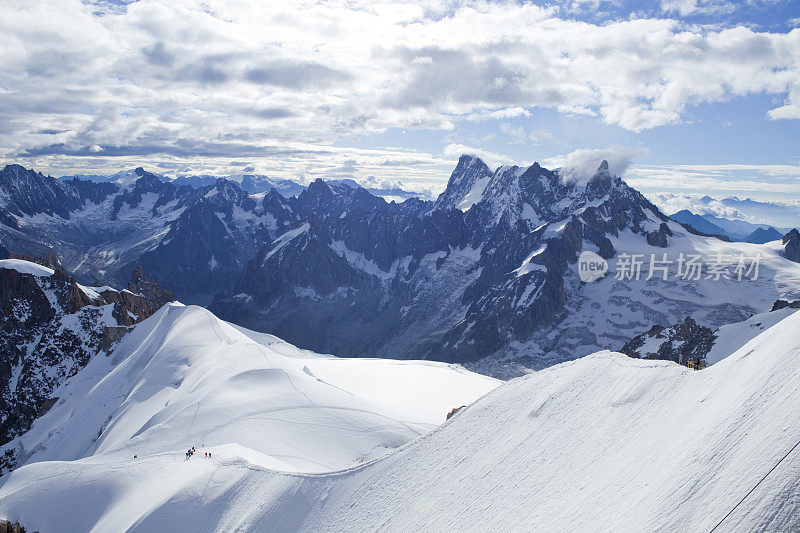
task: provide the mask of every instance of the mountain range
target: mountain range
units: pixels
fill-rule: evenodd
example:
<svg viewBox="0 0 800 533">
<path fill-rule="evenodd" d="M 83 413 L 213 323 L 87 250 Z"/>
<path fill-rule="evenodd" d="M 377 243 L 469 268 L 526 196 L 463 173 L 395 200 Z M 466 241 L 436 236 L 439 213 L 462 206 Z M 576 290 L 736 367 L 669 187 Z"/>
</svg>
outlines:
<svg viewBox="0 0 800 533">
<path fill-rule="evenodd" d="M 685 209 L 670 215 L 670 218 L 694 229 L 703 234 L 723 237 L 733 241 L 747 242 L 757 244 L 761 244 L 780 239 L 792 228 L 777 229 L 773 226 L 756 224 L 740 219 L 728 219 L 709 214 L 699 215 Z"/>
<path fill-rule="evenodd" d="M 478 157 L 462 155 L 443 192 L 434 203 L 416 198 L 391 203 L 350 181 L 314 181 L 296 196 L 284 197 L 274 187 L 265 193 L 248 194 L 239 183 L 222 178 L 204 185 L 167 181 L 141 168 L 112 180 L 54 179 L 16 165 L 6 166 L 0 173 L 0 241 L 9 250 L 40 255 L 55 252 L 82 283 L 122 284 L 138 266 L 183 302 L 205 304 L 220 317 L 252 329 L 273 333 L 296 345 L 323 353 L 468 362 L 481 371 L 519 373 L 517 366 L 540 368 L 605 348 L 620 348 L 627 340 L 657 324 L 667 327 L 689 314 L 705 326 L 715 328 L 767 310 L 775 299 L 798 297 L 800 266 L 790 260 L 791 244 L 763 245 L 732 243 L 702 235 L 670 219 L 623 180 L 610 174 L 604 161 L 593 175 L 572 181 L 535 163 L 528 167 L 505 166 L 492 170 Z M 626 255 L 700 253 L 712 255 L 761 257 L 759 278 L 741 292 L 737 280 L 621 280 L 612 274 L 589 285 L 580 280 L 576 268 L 578 256 L 588 249 L 611 263 Z"/>
</svg>

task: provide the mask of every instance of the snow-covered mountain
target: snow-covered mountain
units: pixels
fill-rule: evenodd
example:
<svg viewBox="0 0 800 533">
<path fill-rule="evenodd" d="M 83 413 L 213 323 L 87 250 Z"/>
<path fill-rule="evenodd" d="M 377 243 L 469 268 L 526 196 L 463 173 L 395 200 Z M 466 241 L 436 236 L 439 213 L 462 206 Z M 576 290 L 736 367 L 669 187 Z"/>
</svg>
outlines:
<svg viewBox="0 0 800 533">
<path fill-rule="evenodd" d="M 279 225 L 291 218 L 283 199 L 276 201 L 273 194 L 253 198 L 233 183 L 223 179 L 199 188 L 177 185 L 140 168 L 111 181 L 101 183 L 76 179 L 66 181 L 48 177 L 16 165 L 8 165 L 0 173 L 0 241 L 13 251 L 41 255 L 54 251 L 62 258 L 64 266 L 85 282 L 122 284 L 140 264 L 158 281 L 174 289 L 177 295 L 188 301 L 210 301 L 212 295 L 228 289 L 262 242 L 269 242 L 283 230 Z"/>
<path fill-rule="evenodd" d="M 0 447 L 29 429 L 33 420 L 51 408 L 58 398 L 52 395 L 56 388 L 86 365 L 97 353 L 109 353 L 131 326 L 148 317 L 172 298 L 172 294 L 145 277 L 140 269 L 135 272 L 126 290 L 119 291 L 108 287 L 89 287 L 78 284 L 54 259 L 39 262 L 14 257 L 0 260 Z M 6 445 L 0 455 L 0 473 L 4 472 L 19 459 L 19 449 Z"/>
<path fill-rule="evenodd" d="M 604 351 L 502 384 L 444 364 L 371 360 L 337 360 L 302 352 L 270 336 L 243 331 L 216 319 L 206 310 L 172 304 L 136 327 L 109 357 L 97 357 L 57 392 L 62 399 L 17 444 L 31 453 L 28 463 L 8 476 L 0 489 L 0 515 L 38 531 L 351 531 L 710 530 L 723 519 L 723 530 L 792 531 L 800 527 L 797 493 L 800 456 L 792 451 L 800 424 L 800 312 L 788 316 L 715 365 L 697 372 L 667 361 L 646 361 Z M 474 401 L 441 426 L 414 438 L 441 421 L 449 406 Z M 197 453 L 188 459 L 185 450 L 194 445 Z"/>
<path fill-rule="evenodd" d="M 318 180 L 299 199 L 298 219 L 290 230 L 260 250 L 229 297 L 217 298 L 210 308 L 224 318 L 260 330 L 269 331 L 299 345 L 322 351 L 351 355 L 373 353 L 393 357 L 414 357 L 461 361 L 483 360 L 475 367 L 487 371 L 511 359 L 520 359 L 529 367 L 539 368 L 605 348 L 619 349 L 625 341 L 657 324 L 667 326 L 690 314 L 711 329 L 767 310 L 775 299 L 800 295 L 800 268 L 785 259 L 777 248 L 729 242 L 695 234 L 665 216 L 652 204 L 601 165 L 596 174 L 583 181 L 564 181 L 558 173 L 535 164 L 527 168 L 501 167 L 492 173 L 480 159 L 463 155 L 435 206 L 422 203 L 384 204 L 365 193 L 349 194 Z M 575 267 L 579 254 L 588 249 L 613 262 L 623 254 L 680 256 L 700 254 L 708 258 L 760 257 L 759 279 L 746 283 L 731 279 L 705 280 L 644 279 L 619 281 L 612 275 L 591 284 L 582 284 Z"/>
<path fill-rule="evenodd" d="M 263 194 L 268 192 L 274 190 L 286 198 L 299 195 L 306 187 L 292 180 L 270 178 L 268 176 L 254 173 L 249 169 L 242 173 L 225 176 L 226 181 L 235 182 L 244 191 L 249 194 Z M 188 185 L 196 189 L 214 184 L 220 178 L 216 176 L 206 175 L 188 175 L 176 177 L 172 182 L 176 185 Z"/>
<path fill-rule="evenodd" d="M 201 187 L 179 186 L 138 168 L 139 178 L 126 184 L 61 181 L 15 167 L 5 167 L 0 203 L 10 224 L 0 224 L 0 240 L 11 251 L 57 252 L 82 281 L 120 282 L 139 264 L 184 302 L 208 304 L 220 317 L 256 330 L 271 332 L 305 349 L 350 356 L 379 356 L 470 362 L 483 371 L 496 371 L 512 359 L 537 369 L 604 348 L 619 349 L 625 341 L 657 324 L 667 327 L 690 314 L 698 323 L 713 329 L 767 310 L 775 299 L 800 297 L 800 265 L 790 261 L 794 245 L 777 241 L 763 245 L 732 243 L 694 233 L 669 218 L 621 179 L 610 174 L 604 162 L 592 176 L 565 180 L 559 173 L 536 164 L 529 167 L 504 166 L 492 171 L 477 157 L 462 156 L 439 200 L 433 203 L 413 198 L 400 203 L 388 202 L 351 182 L 317 180 L 295 197 L 285 198 L 273 189 L 265 194 L 247 194 L 238 183 L 223 179 Z M 624 257 L 700 255 L 706 260 L 761 257 L 757 280 L 701 279 L 617 279 L 613 271 L 602 280 L 585 285 L 575 269 L 579 255 L 590 250 L 614 265 Z M 47 193 L 26 196 L 35 187 Z"/>
</svg>

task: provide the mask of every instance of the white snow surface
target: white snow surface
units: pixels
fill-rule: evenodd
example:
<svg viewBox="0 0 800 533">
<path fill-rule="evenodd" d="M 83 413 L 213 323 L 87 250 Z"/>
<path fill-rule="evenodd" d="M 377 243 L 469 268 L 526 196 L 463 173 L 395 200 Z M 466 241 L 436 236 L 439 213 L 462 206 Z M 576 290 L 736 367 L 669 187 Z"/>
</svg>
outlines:
<svg viewBox="0 0 800 533">
<path fill-rule="evenodd" d="M 0 268 L 14 270 L 24 274 L 29 274 L 41 277 L 47 277 L 54 274 L 54 270 L 50 268 L 29 261 L 18 259 L 4 259 L 0 261 Z"/>
<path fill-rule="evenodd" d="M 32 463 L 15 471 L 0 489 L 0 514 L 39 531 L 527 531 L 710 531 L 800 438 L 800 313 L 792 314 L 719 363 L 697 372 L 670 362 L 632 359 L 606 350 L 519 378 L 492 390 L 437 429 L 381 457 L 337 471 L 311 473 L 299 443 L 314 443 L 330 464 L 344 441 L 349 452 L 363 443 L 401 430 L 388 417 L 379 426 L 376 406 L 361 417 L 351 410 L 333 418 L 314 415 L 314 410 L 329 410 L 340 401 L 325 382 L 333 379 L 351 403 L 362 397 L 391 398 L 391 388 L 368 391 L 344 368 L 330 372 L 336 360 L 289 358 L 279 367 L 266 348 L 251 344 L 234 330 L 200 309 L 172 306 L 137 327 L 120 354 L 128 354 L 106 378 L 92 384 L 71 383 L 63 402 L 36 423 L 33 430 L 45 447 L 39 458 L 74 455 L 83 459 Z M 789 455 L 726 520 L 720 531 L 791 531 L 800 528 L 800 453 Z M 88 450 L 54 450 L 50 445 L 69 446 L 72 438 L 85 441 L 91 425 L 111 407 L 109 423 Z M 214 458 L 184 458 L 182 450 L 198 439 L 222 436 L 210 443 Z M 340 440 L 347 416 L 363 421 L 364 434 Z M 278 404 L 295 406 L 290 417 L 260 414 Z M 281 440 L 292 441 L 288 459 L 271 456 Z M 167 376 L 183 377 L 171 392 L 156 384 Z M 442 365 L 430 365 L 439 372 L 456 372 L 457 380 L 469 375 Z M 305 366 L 317 377 L 304 382 L 296 370 Z M 409 395 L 412 406 L 425 404 Z"/>
<path fill-rule="evenodd" d="M 493 176 L 486 176 L 477 180 L 470 189 L 458 203 L 455 207 L 464 212 L 468 211 L 471 207 L 482 200 L 486 188 L 491 181 Z"/>
<path fill-rule="evenodd" d="M 706 356 L 706 361 L 709 365 L 717 363 L 733 353 L 759 334 L 782 321 L 787 317 L 795 313 L 799 309 L 785 308 L 775 311 L 757 314 L 742 322 L 724 325 L 714 332 L 716 338 L 713 346 Z"/>
</svg>

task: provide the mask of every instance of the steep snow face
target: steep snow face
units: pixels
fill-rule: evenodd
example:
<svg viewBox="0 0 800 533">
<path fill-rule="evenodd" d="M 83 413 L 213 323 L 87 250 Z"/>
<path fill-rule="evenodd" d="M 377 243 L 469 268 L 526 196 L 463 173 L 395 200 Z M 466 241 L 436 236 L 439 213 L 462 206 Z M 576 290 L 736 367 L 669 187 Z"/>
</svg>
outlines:
<svg viewBox="0 0 800 533">
<path fill-rule="evenodd" d="M 27 462 L 83 459 L 113 461 L 196 448 L 243 447 L 245 457 L 263 467 L 294 472 L 321 472 L 349 466 L 401 445 L 440 424 L 451 409 L 471 402 L 499 384 L 496 380 L 468 372 L 464 368 L 436 363 L 338 359 L 301 351 L 277 339 L 268 339 L 229 325 L 202 308 L 171 303 L 128 334 L 110 357 L 96 357 L 66 385 L 53 393 L 61 400 L 14 444 L 27 453 Z"/>
<path fill-rule="evenodd" d="M 0 514 L 40 531 L 265 530 L 303 531 L 614 530 L 711 530 L 800 439 L 796 430 L 800 425 L 800 314 L 793 314 L 749 342 L 733 355 L 703 371 L 693 371 L 670 362 L 640 360 L 604 351 L 512 381 L 495 389 L 457 414 L 442 427 L 381 458 L 344 470 L 314 475 L 273 471 L 264 456 L 234 444 L 214 446 L 212 459 L 197 457 L 185 461 L 181 452 L 123 446 L 76 461 L 33 463 L 16 471 L 0 489 Z M 723 529 L 789 531 L 800 527 L 799 497 L 800 456 L 796 452 L 785 459 L 728 518 Z M 152 443 L 169 441 L 168 431 L 177 431 L 177 443 L 186 448 L 185 429 L 178 425 L 146 428 Z M 103 447 L 122 434 L 112 418 L 96 445 Z M 207 415 L 200 406 L 195 423 L 203 424 Z M 137 381 L 129 395 L 149 386 Z M 172 320 L 173 308 L 158 320 Z M 132 411 L 143 404 L 122 405 Z"/>
</svg>

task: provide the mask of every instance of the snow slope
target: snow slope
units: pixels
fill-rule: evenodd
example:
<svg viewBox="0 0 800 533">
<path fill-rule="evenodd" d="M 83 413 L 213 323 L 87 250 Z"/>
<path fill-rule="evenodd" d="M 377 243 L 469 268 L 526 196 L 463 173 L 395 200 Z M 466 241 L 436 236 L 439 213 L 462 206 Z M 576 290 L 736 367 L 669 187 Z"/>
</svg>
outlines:
<svg viewBox="0 0 800 533">
<path fill-rule="evenodd" d="M 29 261 L 18 259 L 4 259 L 0 261 L 0 268 L 15 270 L 23 274 L 29 274 L 40 277 L 50 276 L 54 274 L 54 270 L 50 268 Z"/>
<path fill-rule="evenodd" d="M 247 455 L 262 466 L 296 472 L 318 472 L 349 466 L 371 455 L 403 444 L 443 422 L 449 409 L 471 402 L 497 385 L 498 381 L 468 372 L 459 366 L 434 363 L 336 359 L 303 352 L 275 338 L 270 344 L 260 344 L 200 307 L 170 304 L 135 328 L 109 357 L 96 357 L 65 386 L 53 392 L 61 400 L 18 441 L 30 455 L 29 461 L 78 459 L 84 457 L 129 457 L 235 443 L 248 449 Z"/>
<path fill-rule="evenodd" d="M 714 332 L 716 338 L 712 347 L 706 357 L 707 364 L 715 364 L 733 353 L 762 332 L 781 322 L 787 317 L 795 313 L 798 309 L 788 307 L 783 309 L 757 314 L 741 322 L 724 325 Z"/>
<path fill-rule="evenodd" d="M 640 360 L 605 351 L 519 378 L 493 390 L 439 428 L 385 456 L 354 467 L 326 473 L 276 472 L 258 453 L 230 443 L 213 447 L 214 459 L 184 459 L 180 452 L 121 446 L 125 453 L 108 450 L 77 461 L 32 463 L 16 471 L 0 490 L 0 515 L 43 531 L 268 531 L 531 531 L 630 530 L 641 531 L 710 531 L 800 438 L 800 313 L 795 313 L 756 337 L 731 356 L 700 372 L 668 362 Z M 757 487 L 717 531 L 788 531 L 800 528 L 800 453 L 794 451 Z M 183 429 L 169 423 L 150 437 L 163 446 L 171 438 L 184 446 Z M 100 447 L 110 446 L 112 434 L 132 426 L 109 428 L 97 440 Z M 175 330 L 164 346 L 176 346 L 183 332 Z M 158 320 L 171 321 L 178 310 L 172 307 Z M 186 310 L 201 323 L 208 316 L 201 311 Z M 151 341 L 143 339 L 143 353 L 151 349 Z M 138 460 L 130 458 L 135 449 L 141 453 Z M 186 379 L 180 387 L 196 388 Z M 146 386 L 134 380 L 134 390 Z"/>
</svg>

